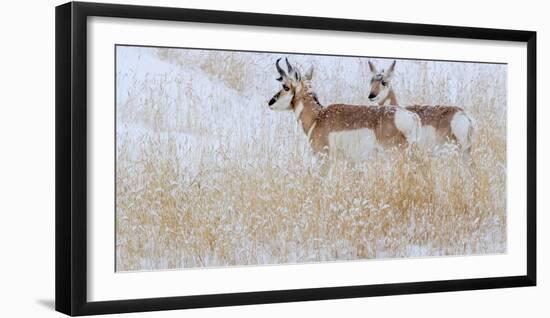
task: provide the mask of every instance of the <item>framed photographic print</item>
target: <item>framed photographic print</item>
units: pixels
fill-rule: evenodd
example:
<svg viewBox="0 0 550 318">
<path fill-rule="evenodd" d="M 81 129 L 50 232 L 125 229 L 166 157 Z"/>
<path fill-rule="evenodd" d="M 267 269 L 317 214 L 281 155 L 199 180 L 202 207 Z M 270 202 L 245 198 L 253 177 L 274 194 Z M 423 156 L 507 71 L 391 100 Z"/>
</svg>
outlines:
<svg viewBox="0 0 550 318">
<path fill-rule="evenodd" d="M 536 285 L 536 32 L 173 8 L 72 2 L 56 7 L 56 310 L 71 315 L 83 315 L 482 289 Z"/>
</svg>

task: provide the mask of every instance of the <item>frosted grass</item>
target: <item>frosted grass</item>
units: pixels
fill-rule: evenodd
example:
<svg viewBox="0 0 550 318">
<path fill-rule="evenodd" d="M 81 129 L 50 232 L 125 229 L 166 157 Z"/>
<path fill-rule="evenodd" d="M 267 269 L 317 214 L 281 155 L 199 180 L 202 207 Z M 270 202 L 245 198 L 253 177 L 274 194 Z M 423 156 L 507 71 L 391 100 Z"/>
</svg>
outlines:
<svg viewBox="0 0 550 318">
<path fill-rule="evenodd" d="M 504 253 L 506 249 L 506 65 L 398 60 L 393 84 L 401 104 L 442 104 L 463 106 L 476 120 L 479 127 L 472 154 L 475 164 L 468 168 L 453 147 L 444 147 L 433 153 L 416 153 L 410 158 L 391 151 L 378 154 L 364 163 L 353 165 L 342 162 L 335 164 L 329 176 L 323 176 L 307 142 L 307 138 L 291 113 L 270 111 L 266 102 L 280 89 L 274 64 L 278 54 L 126 47 L 117 47 L 117 99 L 116 262 L 118 271 L 149 270 L 215 266 L 232 266 L 390 258 Z M 369 78 L 367 58 L 290 55 L 290 60 L 302 69 L 315 65 L 313 86 L 323 104 L 340 103 L 367 104 Z M 377 66 L 386 67 L 392 60 L 373 59 Z"/>
</svg>

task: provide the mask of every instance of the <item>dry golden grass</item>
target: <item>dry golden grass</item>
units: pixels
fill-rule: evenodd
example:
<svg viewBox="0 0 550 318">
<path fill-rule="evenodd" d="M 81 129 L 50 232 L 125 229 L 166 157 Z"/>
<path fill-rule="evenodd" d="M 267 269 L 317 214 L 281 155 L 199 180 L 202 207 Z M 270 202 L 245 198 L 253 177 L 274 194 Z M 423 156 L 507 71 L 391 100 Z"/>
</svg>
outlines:
<svg viewBox="0 0 550 318">
<path fill-rule="evenodd" d="M 428 62 L 409 61 L 406 66 L 419 69 L 416 81 L 401 80 L 395 84 L 401 100 L 407 103 L 453 103 L 467 108 L 479 125 L 478 136 L 472 152 L 473 165 L 465 165 L 456 151 L 448 147 L 434 153 L 416 151 L 411 156 L 395 151 L 381 152 L 362 164 L 334 163 L 328 175 L 322 174 L 320 166 L 310 152 L 306 138 L 290 114 L 269 112 L 265 103 L 276 90 L 273 62 L 277 55 L 265 54 L 254 59 L 249 56 L 238 59 L 237 53 L 211 52 L 203 59 L 197 52 L 187 55 L 176 50 L 160 50 L 149 57 L 167 63 L 174 74 L 169 75 L 133 76 L 131 68 L 118 71 L 118 81 L 127 81 L 122 92 L 117 91 L 116 262 L 118 271 L 151 270 L 193 267 L 273 264 L 382 258 L 501 253 L 506 251 L 506 153 L 505 124 L 506 90 L 502 74 L 486 66 L 476 74 L 453 74 L 465 78 L 457 98 L 448 100 L 447 73 L 435 79 Z M 365 91 L 354 88 L 326 97 L 322 94 L 330 84 L 319 80 L 321 100 L 361 100 Z M 223 76 L 233 68 L 240 68 L 239 77 Z M 337 75 L 324 71 L 319 76 L 333 77 Z M 220 60 L 227 64 L 224 68 L 215 67 Z M 405 70 L 397 77 L 406 77 Z"/>
</svg>

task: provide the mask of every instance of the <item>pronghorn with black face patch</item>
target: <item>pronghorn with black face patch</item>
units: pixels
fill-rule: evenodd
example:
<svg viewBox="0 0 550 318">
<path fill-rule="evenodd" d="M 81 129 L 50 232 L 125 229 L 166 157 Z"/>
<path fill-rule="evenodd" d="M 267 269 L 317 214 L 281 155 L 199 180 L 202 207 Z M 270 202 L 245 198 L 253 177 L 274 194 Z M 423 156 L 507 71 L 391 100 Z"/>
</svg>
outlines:
<svg viewBox="0 0 550 318">
<path fill-rule="evenodd" d="M 430 148 L 451 141 L 457 142 L 464 154 L 469 154 L 473 141 L 475 129 L 475 122 L 462 108 L 454 106 L 438 106 L 414 105 L 403 108 L 414 113 L 420 117 L 422 127 L 419 142 L 420 147 L 425 148 Z M 369 61 L 369 68 L 373 75 L 371 81 L 369 95 L 369 100 L 378 103 L 378 105 L 384 105 L 388 102 L 392 105 L 399 106 L 396 95 L 391 84 L 391 81 L 395 68 L 396 61 L 393 62 L 387 71 L 378 72 L 374 64 Z"/>
<path fill-rule="evenodd" d="M 369 100 L 378 104 L 379 105 L 388 105 L 398 106 L 397 100 L 394 92 L 391 86 L 391 79 L 393 75 L 395 67 L 396 61 L 393 61 L 387 71 L 383 69 L 379 72 L 373 63 L 369 61 L 368 64 L 370 69 L 373 74 L 370 83 Z"/>
<path fill-rule="evenodd" d="M 416 114 L 397 107 L 375 107 L 340 104 L 335 104 L 325 107 L 320 104 L 311 86 L 311 81 L 313 74 L 313 68 L 310 68 L 303 77 L 299 70 L 291 65 L 286 58 L 287 71 L 283 70 L 279 64 L 280 58 L 275 63 L 280 76 L 277 80 L 281 82 L 282 88 L 269 102 L 269 108 L 273 110 L 292 110 L 307 136 L 314 152 L 318 155 L 331 155 L 340 154 L 354 161 L 359 161 L 367 158 L 374 151 L 382 147 L 404 146 L 408 148 L 417 142 L 420 126 L 420 119 Z"/>
</svg>

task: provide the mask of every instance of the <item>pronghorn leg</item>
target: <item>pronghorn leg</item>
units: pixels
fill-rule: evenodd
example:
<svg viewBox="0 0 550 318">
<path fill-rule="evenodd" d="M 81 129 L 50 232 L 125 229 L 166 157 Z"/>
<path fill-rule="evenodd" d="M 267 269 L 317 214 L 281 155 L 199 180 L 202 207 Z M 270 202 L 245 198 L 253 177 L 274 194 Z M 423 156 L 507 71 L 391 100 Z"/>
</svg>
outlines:
<svg viewBox="0 0 550 318">
<path fill-rule="evenodd" d="M 464 162 L 469 164 L 473 162 L 471 158 L 470 148 L 466 148 L 468 149 L 461 149 L 462 155 L 462 159 Z"/>
<path fill-rule="evenodd" d="M 319 169 L 321 176 L 326 177 L 329 173 L 331 164 L 331 160 L 329 150 L 330 149 L 326 146 L 324 147 L 318 151 L 316 151 L 316 156 L 318 159 L 319 164 L 320 162 L 320 169 Z"/>
</svg>

